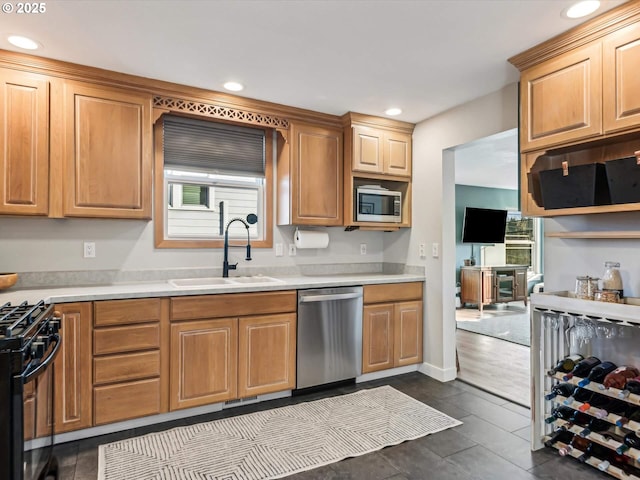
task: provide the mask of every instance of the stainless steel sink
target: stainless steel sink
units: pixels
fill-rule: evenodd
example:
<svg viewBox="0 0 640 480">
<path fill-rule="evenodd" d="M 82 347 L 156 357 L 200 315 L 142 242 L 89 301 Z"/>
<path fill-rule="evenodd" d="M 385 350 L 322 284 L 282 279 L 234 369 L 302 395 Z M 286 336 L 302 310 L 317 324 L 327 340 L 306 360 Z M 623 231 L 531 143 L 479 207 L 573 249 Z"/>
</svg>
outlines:
<svg viewBox="0 0 640 480">
<path fill-rule="evenodd" d="M 254 284 L 277 283 L 281 283 L 284 281 L 279 279 L 271 277 L 259 275 L 254 276 L 250 276 L 232 277 L 227 279 L 233 282 L 241 284 Z"/>
<path fill-rule="evenodd" d="M 282 283 L 283 281 L 272 277 L 257 275 L 255 276 L 246 276 L 226 278 L 216 277 L 195 278 L 181 279 L 174 279 L 168 280 L 168 283 L 175 288 L 191 288 L 195 289 L 199 288 L 216 287 L 229 287 L 243 285 L 261 284 L 278 283 Z"/>
<path fill-rule="evenodd" d="M 233 284 L 229 279 L 217 277 L 207 277 L 203 278 L 174 279 L 168 280 L 168 282 L 170 285 L 176 288 L 204 288 L 209 287 L 228 286 L 232 286 Z"/>
</svg>

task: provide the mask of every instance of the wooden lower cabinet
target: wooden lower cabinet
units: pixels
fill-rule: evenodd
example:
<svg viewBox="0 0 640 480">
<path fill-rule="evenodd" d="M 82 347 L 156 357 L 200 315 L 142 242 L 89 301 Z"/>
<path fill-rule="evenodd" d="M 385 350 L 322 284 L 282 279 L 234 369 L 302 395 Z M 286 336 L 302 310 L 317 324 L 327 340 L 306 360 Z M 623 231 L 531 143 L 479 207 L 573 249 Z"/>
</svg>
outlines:
<svg viewBox="0 0 640 480">
<path fill-rule="evenodd" d="M 422 362 L 423 348 L 423 321 L 422 282 L 417 283 L 386 285 L 365 286 L 363 317 L 363 360 L 362 373 L 368 373 Z M 394 299 L 418 298 L 410 301 L 388 301 Z M 384 303 L 366 303 L 369 302 L 386 302 Z"/>
<path fill-rule="evenodd" d="M 93 394 L 93 398 L 95 409 L 95 426 L 161 413 L 160 388 L 160 378 L 152 378 L 131 382 L 127 382 L 95 387 Z"/>
<path fill-rule="evenodd" d="M 87 302 L 56 305 L 56 310 L 61 313 L 61 326 L 60 331 L 62 339 L 60 350 L 54 364 L 54 376 L 55 380 L 54 397 L 54 406 L 55 432 L 60 433 L 90 427 L 93 421 L 92 388 L 92 302 Z"/>
<path fill-rule="evenodd" d="M 239 326 L 238 394 L 240 398 L 295 388 L 296 378 L 296 313 L 289 314 L 249 317 L 239 318 Z"/>
<path fill-rule="evenodd" d="M 236 317 L 223 319 L 201 320 L 175 324 L 171 325 L 170 396 L 170 410 L 199 406 L 237 398 L 237 371 L 238 325 Z"/>
</svg>

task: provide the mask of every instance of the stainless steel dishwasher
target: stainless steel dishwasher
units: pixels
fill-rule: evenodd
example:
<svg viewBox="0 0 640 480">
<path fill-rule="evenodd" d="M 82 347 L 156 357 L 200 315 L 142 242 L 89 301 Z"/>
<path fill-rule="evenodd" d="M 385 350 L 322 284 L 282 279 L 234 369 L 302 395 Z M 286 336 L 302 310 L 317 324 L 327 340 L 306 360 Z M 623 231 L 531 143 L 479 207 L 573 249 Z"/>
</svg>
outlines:
<svg viewBox="0 0 640 480">
<path fill-rule="evenodd" d="M 300 290 L 298 294 L 297 357 L 297 389 L 301 389 L 354 378 L 361 374 L 363 288 L 359 287 L 346 287 Z"/>
</svg>

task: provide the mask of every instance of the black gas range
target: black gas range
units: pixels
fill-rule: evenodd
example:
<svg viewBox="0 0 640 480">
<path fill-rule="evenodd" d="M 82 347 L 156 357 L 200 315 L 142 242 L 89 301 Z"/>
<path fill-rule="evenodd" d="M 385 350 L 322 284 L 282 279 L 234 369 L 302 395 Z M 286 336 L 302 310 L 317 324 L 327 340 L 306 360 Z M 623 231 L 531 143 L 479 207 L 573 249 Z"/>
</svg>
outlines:
<svg viewBox="0 0 640 480">
<path fill-rule="evenodd" d="M 52 454 L 54 405 L 53 398 L 54 370 L 51 366 L 60 346 L 60 319 L 54 314 L 53 307 L 41 301 L 34 304 L 26 302 L 16 305 L 9 303 L 0 306 L 0 480 L 38 480 L 50 476 L 57 479 L 57 464 Z"/>
</svg>

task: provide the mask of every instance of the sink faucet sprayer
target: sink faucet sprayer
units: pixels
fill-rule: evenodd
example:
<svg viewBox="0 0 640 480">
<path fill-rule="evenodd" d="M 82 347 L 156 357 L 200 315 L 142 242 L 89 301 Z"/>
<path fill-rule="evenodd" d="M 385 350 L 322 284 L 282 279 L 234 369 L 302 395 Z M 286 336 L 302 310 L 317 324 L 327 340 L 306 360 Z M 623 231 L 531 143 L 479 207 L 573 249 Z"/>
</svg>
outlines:
<svg viewBox="0 0 640 480">
<path fill-rule="evenodd" d="M 227 223 L 224 234 L 224 249 L 223 272 L 223 278 L 227 278 L 229 270 L 235 270 L 237 267 L 237 263 L 233 264 L 229 264 L 228 259 L 228 252 L 229 246 L 228 233 L 230 225 L 234 222 L 239 221 L 246 227 L 247 231 L 246 260 L 251 261 L 251 251 L 249 225 L 257 223 L 258 219 L 256 214 L 247 214 L 246 221 L 241 218 L 234 218 Z"/>
</svg>

